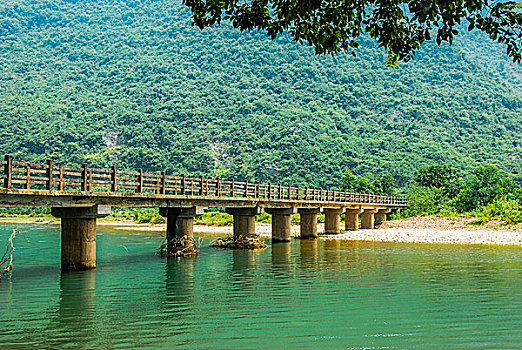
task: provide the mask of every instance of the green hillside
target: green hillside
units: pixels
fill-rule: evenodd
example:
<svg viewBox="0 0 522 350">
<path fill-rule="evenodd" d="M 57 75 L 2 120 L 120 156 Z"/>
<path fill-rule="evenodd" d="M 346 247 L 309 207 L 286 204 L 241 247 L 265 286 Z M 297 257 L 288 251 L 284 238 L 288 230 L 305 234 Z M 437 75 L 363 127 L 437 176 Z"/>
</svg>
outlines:
<svg viewBox="0 0 522 350">
<path fill-rule="evenodd" d="M 228 26 L 202 31 L 192 27 L 188 10 L 175 0 L 42 0 L 0 0 L 0 154 L 10 153 L 23 160 L 41 161 L 49 157 L 59 161 L 105 166 L 113 163 L 122 168 L 142 168 L 149 172 L 164 169 L 172 173 L 180 173 L 319 186 L 338 186 L 344 169 L 349 168 L 356 174 L 372 178 L 390 172 L 402 187 L 407 187 L 419 166 L 436 163 L 449 163 L 468 170 L 485 163 L 495 163 L 518 182 L 522 183 L 522 67 L 511 63 L 502 53 L 502 49 L 478 33 L 467 34 L 451 47 L 424 46 L 415 60 L 394 69 L 384 67 L 385 54 L 369 41 L 364 43 L 356 59 L 350 56 L 315 56 L 312 49 L 281 38 L 273 42 L 262 33 L 240 33 Z"/>
</svg>

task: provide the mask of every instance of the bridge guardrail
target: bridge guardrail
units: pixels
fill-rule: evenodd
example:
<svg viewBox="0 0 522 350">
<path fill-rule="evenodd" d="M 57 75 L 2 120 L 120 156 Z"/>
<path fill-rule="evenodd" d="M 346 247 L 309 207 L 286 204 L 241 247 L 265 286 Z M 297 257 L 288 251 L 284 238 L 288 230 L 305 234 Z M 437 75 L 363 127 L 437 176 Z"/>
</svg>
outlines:
<svg viewBox="0 0 522 350">
<path fill-rule="evenodd" d="M 369 204 L 407 205 L 407 199 L 399 196 L 388 196 L 347 192 L 336 189 L 322 189 L 285 186 L 255 182 L 205 178 L 201 176 L 196 178 L 182 176 L 167 175 L 164 170 L 158 174 L 149 174 L 138 168 L 137 172 L 117 170 L 114 165 L 111 169 L 89 168 L 85 163 L 78 167 L 55 165 L 52 160 L 47 160 L 45 164 L 40 164 L 15 161 L 11 155 L 6 155 L 0 165 L 3 170 L 0 174 L 0 178 L 5 189 L 14 189 L 60 191 L 128 193 L 167 195 L 236 198 L 234 197 L 256 199 L 331 202 L 345 202 Z"/>
</svg>

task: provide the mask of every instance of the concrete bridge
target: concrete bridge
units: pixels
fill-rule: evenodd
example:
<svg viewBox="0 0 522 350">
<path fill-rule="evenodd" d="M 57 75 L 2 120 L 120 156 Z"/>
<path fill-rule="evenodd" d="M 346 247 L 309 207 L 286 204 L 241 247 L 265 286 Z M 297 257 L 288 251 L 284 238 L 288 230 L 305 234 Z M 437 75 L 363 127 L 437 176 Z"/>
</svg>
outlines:
<svg viewBox="0 0 522 350">
<path fill-rule="evenodd" d="M 63 270 L 82 270 L 96 268 L 96 219 L 109 215 L 112 207 L 159 207 L 159 213 L 167 219 L 167 241 L 184 235 L 193 236 L 193 221 L 195 216 L 202 214 L 204 208 L 225 208 L 226 212 L 233 215 L 233 237 L 255 233 L 255 216 L 263 211 L 272 215 L 272 241 L 290 241 L 291 214 L 300 213 L 301 238 L 317 238 L 317 214 L 322 211 L 325 215 L 325 233 L 332 234 L 340 233 L 340 214 L 345 213 L 345 230 L 359 230 L 359 215 L 361 219 L 361 229 L 373 229 L 376 221 L 382 221 L 391 211 L 407 206 L 407 199 L 398 197 L 353 193 L 330 189 L 304 188 L 244 181 L 198 178 L 168 175 L 163 171 L 157 174 L 145 174 L 141 168 L 134 172 L 117 170 L 114 166 L 110 169 L 89 168 L 86 164 L 76 167 L 56 165 L 50 160 L 43 164 L 14 161 L 12 155 L 6 155 L 0 166 L 0 181 L 4 184 L 0 191 L 0 207 L 51 207 L 52 216 L 61 218 L 61 265 Z"/>
</svg>

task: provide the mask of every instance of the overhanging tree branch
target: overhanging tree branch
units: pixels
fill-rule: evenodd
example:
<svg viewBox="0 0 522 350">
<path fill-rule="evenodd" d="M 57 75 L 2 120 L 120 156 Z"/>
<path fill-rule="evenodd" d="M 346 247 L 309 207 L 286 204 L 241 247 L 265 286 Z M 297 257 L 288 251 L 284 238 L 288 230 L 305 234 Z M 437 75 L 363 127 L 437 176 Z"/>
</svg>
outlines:
<svg viewBox="0 0 522 350">
<path fill-rule="evenodd" d="M 190 8 L 193 14 L 194 25 L 202 29 L 226 21 L 242 31 L 261 30 L 273 39 L 287 30 L 294 40 L 301 43 L 305 42 L 314 47 L 317 54 L 337 53 L 342 51 L 354 53 L 359 46 L 357 39 L 366 32 L 379 43 L 388 52 L 387 65 L 394 65 L 399 61 L 407 61 L 413 58 L 416 51 L 424 41 L 431 40 L 431 33 L 435 29 L 437 45 L 443 42 L 452 43 L 453 39 L 458 33 L 457 27 L 464 22 L 469 23 L 468 30 L 478 29 L 488 34 L 491 39 L 504 45 L 508 56 L 515 62 L 520 62 L 522 58 L 522 3 L 513 1 L 502 2 L 486 0 L 460 0 L 456 1 L 438 0 L 316 0 L 184 0 L 184 4 Z"/>
</svg>

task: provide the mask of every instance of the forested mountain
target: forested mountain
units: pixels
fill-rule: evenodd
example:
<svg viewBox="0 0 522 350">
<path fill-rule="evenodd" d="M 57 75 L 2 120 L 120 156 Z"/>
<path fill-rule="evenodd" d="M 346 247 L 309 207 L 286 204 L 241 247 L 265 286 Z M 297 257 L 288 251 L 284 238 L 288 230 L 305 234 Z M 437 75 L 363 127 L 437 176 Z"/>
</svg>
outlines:
<svg viewBox="0 0 522 350">
<path fill-rule="evenodd" d="M 436 163 L 448 163 L 471 170 L 479 164 L 494 163 L 520 183 L 522 178 L 522 68 L 503 56 L 502 49 L 476 32 L 462 36 L 452 47 L 425 45 L 414 61 L 385 69 L 385 54 L 370 41 L 363 41 L 358 56 L 316 56 L 311 48 L 292 42 L 285 37 L 272 41 L 262 33 L 241 33 L 227 26 L 202 31 L 192 27 L 189 11 L 177 0 L 0 0 L 0 154 L 11 153 L 22 160 L 41 161 L 51 156 L 56 161 L 106 166 L 114 164 L 121 168 L 142 168 L 147 171 L 165 169 L 169 172 L 243 179 L 321 186 L 338 186 L 344 169 L 350 168 L 355 174 L 374 178 L 384 173 L 391 173 L 402 187 L 406 187 L 420 166 Z"/>
</svg>

